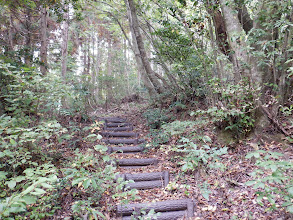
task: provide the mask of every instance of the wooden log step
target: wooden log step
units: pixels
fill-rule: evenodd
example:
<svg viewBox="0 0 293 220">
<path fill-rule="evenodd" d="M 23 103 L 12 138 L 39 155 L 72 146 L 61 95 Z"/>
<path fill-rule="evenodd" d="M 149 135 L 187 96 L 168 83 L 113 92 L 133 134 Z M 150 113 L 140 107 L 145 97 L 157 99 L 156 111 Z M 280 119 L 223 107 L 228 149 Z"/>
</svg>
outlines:
<svg viewBox="0 0 293 220">
<path fill-rule="evenodd" d="M 156 215 L 156 218 L 151 218 L 151 220 L 177 220 L 187 216 L 187 211 L 174 211 L 170 212 L 160 212 L 160 214 Z M 138 216 L 137 215 L 134 215 L 130 216 L 126 216 L 122 217 L 122 220 L 129 220 L 138 219 Z M 146 216 L 145 217 L 149 217 L 150 216 Z M 144 217 L 144 216 L 142 216 L 140 217 Z M 150 219 L 148 218 L 147 218 L 146 219 Z M 142 218 L 144 219 L 146 218 Z"/>
<path fill-rule="evenodd" d="M 139 135 L 138 133 L 132 132 L 100 132 L 100 136 L 101 135 L 105 137 L 138 137 Z"/>
<path fill-rule="evenodd" d="M 115 122 L 113 123 L 117 122 L 115 123 L 120 122 L 118 123 L 126 122 L 127 119 L 119 117 L 99 117 L 98 120 L 100 121 L 111 122 Z"/>
<path fill-rule="evenodd" d="M 168 185 L 170 177 L 169 172 L 170 171 L 164 171 L 162 172 L 143 173 L 127 174 L 118 174 L 115 179 L 121 178 L 125 181 L 132 180 L 136 183 L 144 184 L 140 182 L 159 181 L 160 181 L 161 185 L 155 187 L 165 187 Z M 150 182 L 149 184 L 151 184 Z"/>
<path fill-rule="evenodd" d="M 118 205 L 116 211 L 118 216 L 128 216 L 132 215 L 134 210 L 137 212 L 142 210 L 146 212 L 148 212 L 153 209 L 156 212 L 166 212 L 181 211 L 185 211 L 186 209 L 187 214 L 187 218 L 193 217 L 194 215 L 194 205 L 195 205 L 192 199 L 183 199 L 179 200 L 172 200 L 164 201 L 153 203 L 146 203 L 130 204 L 126 204 L 128 205 L 122 204 Z"/>
<path fill-rule="evenodd" d="M 108 151 L 106 152 L 110 153 L 114 152 L 121 153 L 134 153 L 141 152 L 145 149 L 144 148 L 143 146 L 124 146 L 120 147 L 108 147 Z"/>
<path fill-rule="evenodd" d="M 126 127 L 131 125 L 131 123 L 124 122 L 122 123 L 105 123 L 105 127 Z"/>
<path fill-rule="evenodd" d="M 127 174 L 125 174 L 125 180 L 142 181 L 159 180 L 169 179 L 169 172 L 167 171 L 162 171 L 164 172 L 159 172 L 145 173 Z"/>
<path fill-rule="evenodd" d="M 102 119 L 105 120 L 106 123 L 121 123 L 126 121 L 126 119 L 117 117 L 107 117 Z"/>
<path fill-rule="evenodd" d="M 125 166 L 144 166 L 153 165 L 157 165 L 159 161 L 157 158 L 147 158 L 143 159 L 120 159 L 116 160 L 117 165 L 122 166 L 122 167 Z"/>
<path fill-rule="evenodd" d="M 128 126 L 130 127 L 104 127 L 104 130 L 109 131 L 133 131 L 133 126 Z"/>
<path fill-rule="evenodd" d="M 142 139 L 108 139 L 104 140 L 101 140 L 107 144 L 116 144 L 114 145 L 121 144 L 139 144 L 144 142 L 146 140 Z"/>
<path fill-rule="evenodd" d="M 128 190 L 135 189 L 142 190 L 156 188 L 163 188 L 164 186 L 164 184 L 162 180 L 153 180 L 151 181 L 142 181 L 131 183 L 126 184 L 125 188 L 124 189 L 124 190 Z"/>
</svg>

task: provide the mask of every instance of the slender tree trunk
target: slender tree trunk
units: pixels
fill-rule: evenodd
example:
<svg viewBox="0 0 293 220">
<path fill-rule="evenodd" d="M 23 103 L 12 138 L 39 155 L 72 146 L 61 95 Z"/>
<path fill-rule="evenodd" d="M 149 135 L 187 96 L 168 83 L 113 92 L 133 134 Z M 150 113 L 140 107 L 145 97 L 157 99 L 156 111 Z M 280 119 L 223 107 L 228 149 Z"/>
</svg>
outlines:
<svg viewBox="0 0 293 220">
<path fill-rule="evenodd" d="M 234 52 L 232 55 L 232 60 L 234 68 L 234 78 L 236 82 L 240 81 L 243 76 L 249 77 L 249 72 L 247 68 L 247 66 L 249 63 L 248 56 L 246 51 L 246 46 L 243 37 L 245 34 L 243 29 L 238 19 L 237 14 L 234 13 L 233 8 L 231 8 L 234 4 L 232 0 L 220 0 L 222 10 L 228 34 L 228 38 L 231 48 Z M 229 2 L 229 6 L 225 3 Z"/>
<path fill-rule="evenodd" d="M 108 77 L 106 85 L 107 87 L 107 103 L 112 102 L 113 100 L 112 82 L 112 59 L 113 55 L 112 46 L 112 42 L 110 38 L 108 41 L 108 50 L 107 67 L 107 75 Z"/>
<path fill-rule="evenodd" d="M 148 75 L 143 64 L 143 63 L 138 46 L 136 37 L 134 31 L 132 21 L 132 17 L 129 6 L 128 7 L 128 2 L 125 0 L 125 2 L 127 5 L 128 18 L 129 22 L 130 30 L 132 37 L 132 44 L 128 39 L 129 44 L 130 44 L 132 49 L 135 56 L 136 61 L 138 70 L 138 77 L 140 77 L 141 77 L 144 84 L 147 89 L 150 96 L 151 97 L 152 97 L 157 94 L 157 91 L 155 89 L 153 84 L 148 76 Z M 140 82 L 140 78 L 138 79 Z"/>
<path fill-rule="evenodd" d="M 32 20 L 31 9 L 27 8 L 26 10 L 27 14 L 26 15 L 27 17 L 25 23 L 26 27 L 25 42 L 25 59 L 25 63 L 27 66 L 31 66 L 32 62 L 32 37 L 31 32 L 32 32 L 31 28 Z"/>
<path fill-rule="evenodd" d="M 43 75 L 46 75 L 47 73 L 47 44 L 48 46 L 47 39 L 47 13 L 46 6 L 44 5 L 42 6 L 41 7 L 41 42 L 40 55 L 40 59 L 41 63 L 40 70 Z"/>
<path fill-rule="evenodd" d="M 279 81 L 278 88 L 279 86 L 279 102 L 282 106 L 284 104 L 285 100 L 287 100 L 292 93 L 292 90 L 287 90 L 291 87 L 292 89 L 292 81 L 293 81 L 292 77 L 288 79 L 287 76 L 288 72 L 288 68 L 293 66 L 292 57 L 292 53 L 290 58 L 290 56 L 289 55 L 289 60 L 291 59 L 290 63 L 289 61 L 288 63 L 288 50 L 291 44 L 292 38 L 292 34 L 293 30 L 289 28 L 285 31 L 285 33 L 284 40 L 282 50 L 282 56 L 281 64 L 282 70 L 280 70 L 278 75 Z M 293 11 L 292 9 L 290 15 L 288 15 L 288 19 L 289 23 L 292 23 L 293 19 Z M 286 85 L 286 77 L 288 81 Z"/>
<path fill-rule="evenodd" d="M 67 66 L 68 50 L 68 41 L 69 23 L 69 13 L 68 11 L 65 15 L 65 19 L 63 23 L 62 37 L 61 54 L 62 55 L 61 60 L 61 73 L 64 80 L 66 79 Z"/>
<path fill-rule="evenodd" d="M 156 91 L 156 92 L 160 94 L 164 92 L 164 90 L 161 84 L 155 75 L 154 71 L 152 69 L 146 53 L 143 41 L 139 28 L 138 18 L 137 17 L 135 5 L 133 0 L 127 0 L 128 5 L 130 13 L 130 18 L 131 20 L 130 25 L 132 26 L 134 34 L 137 44 L 142 63 L 146 72 L 148 77 L 152 83 Z"/>
<path fill-rule="evenodd" d="M 9 20 L 9 31 L 8 35 L 9 39 L 9 50 L 12 51 L 14 50 L 13 35 L 12 36 L 13 32 L 13 19 L 11 14 L 10 13 Z"/>
</svg>

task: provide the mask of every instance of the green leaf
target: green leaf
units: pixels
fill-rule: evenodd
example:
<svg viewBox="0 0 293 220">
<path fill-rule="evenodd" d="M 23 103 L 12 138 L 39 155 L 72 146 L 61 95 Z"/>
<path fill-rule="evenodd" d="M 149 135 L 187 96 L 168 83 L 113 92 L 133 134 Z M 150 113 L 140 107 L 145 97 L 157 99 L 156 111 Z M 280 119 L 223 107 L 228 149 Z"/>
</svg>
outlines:
<svg viewBox="0 0 293 220">
<path fill-rule="evenodd" d="M 41 183 L 41 186 L 45 187 L 43 188 L 48 188 L 49 189 L 53 187 L 49 184 L 44 182 L 45 183 Z"/>
<path fill-rule="evenodd" d="M 275 172 L 278 168 L 279 167 L 274 164 L 273 164 L 269 166 L 271 167 L 269 168 L 273 171 L 271 172 Z"/>
<path fill-rule="evenodd" d="M 293 213 L 293 205 L 291 205 L 286 208 L 288 212 Z"/>
<path fill-rule="evenodd" d="M 90 186 L 91 182 L 91 179 L 86 179 L 83 183 L 84 188 L 86 189 Z"/>
<path fill-rule="evenodd" d="M 14 139 L 10 139 L 10 143 L 14 146 L 16 146 L 16 141 Z"/>
<path fill-rule="evenodd" d="M 260 157 L 260 153 L 258 152 L 250 152 L 252 153 L 248 153 L 245 158 L 248 159 L 253 158 L 251 157 L 259 158 Z"/>
<path fill-rule="evenodd" d="M 7 182 L 7 184 L 10 189 L 14 189 L 16 185 L 16 181 L 15 180 L 11 180 Z"/>
<path fill-rule="evenodd" d="M 206 143 L 208 142 L 209 143 L 213 142 L 212 141 L 212 139 L 208 136 L 203 136 L 202 140 Z"/>
<path fill-rule="evenodd" d="M 249 181 L 245 183 L 245 185 L 250 186 L 257 184 L 256 183 L 256 181 L 254 180 L 250 181 Z"/>
<path fill-rule="evenodd" d="M 103 161 L 106 162 L 110 161 L 111 159 L 108 155 L 104 155 L 106 156 L 103 156 Z"/>
<path fill-rule="evenodd" d="M 27 194 L 34 190 L 35 186 L 35 184 L 32 184 L 32 185 L 27 188 L 27 189 L 22 192 L 23 195 Z"/>
<path fill-rule="evenodd" d="M 72 186 L 73 186 L 79 183 L 85 181 L 83 180 L 88 179 L 86 177 L 83 177 L 75 179 L 72 181 Z"/>
<path fill-rule="evenodd" d="M 96 179 L 91 179 L 92 185 L 93 188 L 96 189 L 98 185 L 97 184 L 95 180 Z"/>
<path fill-rule="evenodd" d="M 253 188 L 255 189 L 260 188 L 264 189 L 265 188 L 265 184 L 263 182 L 259 182 L 255 184 Z"/>
<path fill-rule="evenodd" d="M 6 175 L 9 173 L 2 171 L 0 171 L 0 181 L 6 179 Z"/>
<path fill-rule="evenodd" d="M 24 212 L 27 210 L 23 207 L 19 206 L 15 207 L 12 207 L 8 208 L 8 211 L 11 213 L 15 213 Z"/>
<path fill-rule="evenodd" d="M 46 191 L 40 188 L 35 188 L 35 191 L 30 193 L 33 195 L 41 195 L 45 193 L 46 193 Z"/>
<path fill-rule="evenodd" d="M 209 200 L 209 193 L 202 193 L 202 196 L 207 200 Z"/>
<path fill-rule="evenodd" d="M 108 147 L 103 145 L 95 145 L 94 148 L 96 151 L 102 152 L 106 152 L 108 149 Z"/>
<path fill-rule="evenodd" d="M 293 187 L 292 185 L 289 189 L 288 187 L 288 191 L 289 195 L 293 196 Z"/>
<path fill-rule="evenodd" d="M 22 200 L 28 205 L 36 203 L 37 199 L 36 197 L 30 196 L 26 195 L 28 196 L 24 196 L 23 195 Z"/>
<path fill-rule="evenodd" d="M 15 179 L 16 182 L 20 182 L 26 179 L 26 177 L 24 176 L 17 176 Z"/>
</svg>

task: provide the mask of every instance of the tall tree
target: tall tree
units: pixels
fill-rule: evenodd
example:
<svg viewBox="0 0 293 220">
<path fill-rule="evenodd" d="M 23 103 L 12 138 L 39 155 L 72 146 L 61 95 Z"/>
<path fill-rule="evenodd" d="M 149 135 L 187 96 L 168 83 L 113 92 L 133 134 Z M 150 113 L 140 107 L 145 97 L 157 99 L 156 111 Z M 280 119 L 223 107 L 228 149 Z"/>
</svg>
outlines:
<svg viewBox="0 0 293 220">
<path fill-rule="evenodd" d="M 68 8 L 67 8 L 66 12 L 64 16 L 64 20 L 62 23 L 62 34 L 61 55 L 61 74 L 64 80 L 66 77 L 67 68 L 68 50 L 68 41 L 69 23 L 69 12 Z"/>
<path fill-rule="evenodd" d="M 47 60 L 47 52 L 48 48 L 47 35 L 47 12 L 46 5 L 42 5 L 41 8 L 41 22 L 40 27 L 41 25 L 40 32 L 41 47 L 40 50 L 40 58 L 41 64 L 40 69 L 42 74 L 45 75 L 46 75 L 48 67 L 46 66 L 48 65 Z"/>
<path fill-rule="evenodd" d="M 135 37 L 140 57 L 144 68 L 150 81 L 153 85 L 156 91 L 156 92 L 160 94 L 164 92 L 164 88 L 163 87 L 156 76 L 151 66 L 146 53 L 141 32 L 140 34 L 139 24 L 136 12 L 136 7 L 133 0 L 126 0 L 127 6 L 128 11 L 129 9 L 129 16 L 130 14 L 129 20 L 129 24 L 131 27 L 132 32 L 133 30 L 133 37 Z"/>
</svg>

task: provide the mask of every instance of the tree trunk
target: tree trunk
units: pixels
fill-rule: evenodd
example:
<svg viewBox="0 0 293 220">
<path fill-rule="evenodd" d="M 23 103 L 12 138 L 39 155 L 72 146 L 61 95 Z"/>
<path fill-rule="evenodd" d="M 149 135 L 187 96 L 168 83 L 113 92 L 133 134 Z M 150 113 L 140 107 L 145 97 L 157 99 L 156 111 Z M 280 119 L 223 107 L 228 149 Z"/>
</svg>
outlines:
<svg viewBox="0 0 293 220">
<path fill-rule="evenodd" d="M 13 19 L 11 14 L 10 13 L 9 20 L 9 31 L 8 35 L 9 39 L 9 50 L 12 51 L 14 50 L 13 35 Z"/>
<path fill-rule="evenodd" d="M 125 4 L 128 5 L 127 8 L 128 17 L 131 35 L 132 35 L 132 45 L 131 43 L 128 38 L 127 38 L 133 52 L 135 56 L 137 66 L 138 70 L 138 77 L 141 77 L 144 84 L 151 98 L 157 94 L 157 92 L 154 87 L 154 86 L 148 76 L 144 66 L 143 63 L 139 50 L 133 27 L 132 21 L 132 17 L 129 6 L 127 3 L 127 1 L 125 0 Z M 125 33 L 124 31 L 125 36 L 127 37 Z M 122 28 L 120 24 L 121 30 Z"/>
<path fill-rule="evenodd" d="M 25 53 L 24 60 L 25 58 L 25 63 L 27 66 L 31 66 L 32 64 L 32 41 L 31 28 L 32 20 L 31 9 L 29 8 L 26 9 L 26 13 L 27 19 L 25 21 L 26 30 L 25 39 Z"/>
<path fill-rule="evenodd" d="M 160 94 L 164 92 L 164 90 L 161 84 L 155 75 L 154 71 L 152 69 L 146 53 L 142 37 L 139 28 L 138 18 L 137 17 L 135 5 L 133 0 L 127 0 L 128 5 L 130 14 L 129 18 L 130 22 L 129 22 L 132 27 L 137 44 L 139 55 L 141 58 L 142 63 L 145 70 L 149 79 L 152 83 L 156 91 L 156 92 Z"/>
<path fill-rule="evenodd" d="M 40 32 L 41 37 L 41 41 L 40 56 L 41 65 L 40 66 L 40 70 L 43 75 L 46 75 L 47 73 L 47 36 L 47 13 L 46 6 L 44 5 L 42 6 L 41 7 L 41 34 Z"/>
<path fill-rule="evenodd" d="M 69 16 L 68 11 L 65 15 L 65 19 L 63 23 L 62 37 L 61 54 L 62 55 L 61 60 L 61 73 L 64 80 L 66 79 L 67 65 L 68 47 L 68 40 L 69 22 Z"/>
<path fill-rule="evenodd" d="M 112 80 L 112 60 L 113 54 L 112 47 L 112 43 L 111 39 L 108 39 L 108 50 L 107 67 L 107 71 L 106 88 L 107 95 L 106 100 L 107 103 L 111 103 L 113 101 L 113 97 Z M 110 35 L 109 38 L 111 37 Z"/>
<path fill-rule="evenodd" d="M 248 55 L 246 51 L 245 52 L 246 48 L 247 48 L 243 38 L 245 35 L 244 31 L 239 21 L 237 16 L 234 12 L 234 9 L 230 7 L 234 5 L 233 4 L 232 0 L 220 0 L 222 10 L 227 31 L 229 44 L 234 53 L 232 55 L 232 60 L 234 68 L 234 78 L 236 82 L 239 82 L 243 77 L 244 76 L 249 77 L 249 72 L 247 68 L 248 62 L 249 64 Z M 229 2 L 229 6 L 225 3 Z"/>
</svg>

